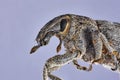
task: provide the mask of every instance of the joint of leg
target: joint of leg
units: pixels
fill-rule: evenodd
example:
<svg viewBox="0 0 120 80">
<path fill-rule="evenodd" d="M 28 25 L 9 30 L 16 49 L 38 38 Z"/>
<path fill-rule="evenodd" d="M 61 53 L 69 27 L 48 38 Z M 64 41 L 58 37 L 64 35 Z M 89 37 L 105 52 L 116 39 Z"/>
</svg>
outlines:
<svg viewBox="0 0 120 80">
<path fill-rule="evenodd" d="M 113 53 L 112 54 L 116 56 L 119 56 L 119 53 L 117 51 L 113 51 Z"/>
</svg>

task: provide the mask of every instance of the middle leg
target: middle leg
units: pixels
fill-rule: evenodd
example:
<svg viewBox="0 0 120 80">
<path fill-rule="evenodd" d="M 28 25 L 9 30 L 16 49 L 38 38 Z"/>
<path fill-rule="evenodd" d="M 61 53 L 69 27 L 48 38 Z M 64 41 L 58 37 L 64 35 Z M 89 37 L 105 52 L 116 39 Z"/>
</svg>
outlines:
<svg viewBox="0 0 120 80">
<path fill-rule="evenodd" d="M 90 64 L 88 68 L 83 66 L 79 65 L 77 60 L 74 60 L 72 61 L 73 63 L 77 69 L 87 71 L 91 71 L 92 69 L 92 64 Z"/>
</svg>

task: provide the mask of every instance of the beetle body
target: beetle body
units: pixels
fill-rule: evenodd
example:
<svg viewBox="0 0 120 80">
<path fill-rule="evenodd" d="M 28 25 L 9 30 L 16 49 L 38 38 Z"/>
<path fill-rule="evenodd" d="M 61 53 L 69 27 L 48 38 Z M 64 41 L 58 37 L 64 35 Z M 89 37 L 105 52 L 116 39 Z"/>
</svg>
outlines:
<svg viewBox="0 0 120 80">
<path fill-rule="evenodd" d="M 66 53 L 62 55 L 57 55 L 47 60 L 45 64 L 43 74 L 43 78 L 44 80 L 48 80 L 48 77 L 52 79 L 53 80 L 61 80 L 61 79 L 51 74 L 51 72 L 56 70 L 63 66 L 64 65 L 70 62 L 73 62 L 77 69 L 88 71 L 90 71 L 92 68 L 92 64 L 96 63 L 100 64 L 104 66 L 109 66 L 111 70 L 120 72 L 120 54 L 119 56 L 120 50 L 120 24 L 118 23 L 112 23 L 107 21 L 101 20 L 94 20 L 88 17 L 76 15 L 74 14 L 64 14 L 66 15 L 61 15 L 57 17 L 56 17 L 47 23 L 40 31 L 36 38 L 36 40 L 38 44 L 32 48 L 30 53 L 32 53 L 34 52 L 40 47 L 48 44 L 50 39 L 52 36 L 56 36 L 60 40 L 59 44 L 56 49 L 58 53 L 61 49 L 61 44 L 63 44 L 66 50 Z M 82 60 L 86 62 L 89 62 L 90 64 L 89 68 L 83 67 L 85 66 L 80 66 L 77 61 L 78 59 Z"/>
</svg>

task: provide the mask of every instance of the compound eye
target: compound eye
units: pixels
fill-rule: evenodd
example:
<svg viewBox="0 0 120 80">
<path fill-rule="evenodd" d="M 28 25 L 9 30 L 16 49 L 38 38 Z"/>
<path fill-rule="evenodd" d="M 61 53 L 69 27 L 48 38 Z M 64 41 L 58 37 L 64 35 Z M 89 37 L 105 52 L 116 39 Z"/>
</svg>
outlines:
<svg viewBox="0 0 120 80">
<path fill-rule="evenodd" d="M 67 25 L 67 20 L 66 19 L 62 19 L 60 23 L 60 30 L 62 33 L 65 29 Z"/>
</svg>

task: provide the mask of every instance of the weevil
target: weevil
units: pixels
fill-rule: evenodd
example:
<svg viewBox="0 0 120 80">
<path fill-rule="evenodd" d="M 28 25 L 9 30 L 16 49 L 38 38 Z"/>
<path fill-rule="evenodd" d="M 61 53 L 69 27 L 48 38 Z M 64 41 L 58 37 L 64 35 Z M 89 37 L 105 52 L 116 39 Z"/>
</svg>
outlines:
<svg viewBox="0 0 120 80">
<path fill-rule="evenodd" d="M 57 36 L 55 37 L 59 38 L 59 43 L 56 49 L 56 50 L 58 53 L 61 49 L 61 45 L 63 44 L 66 50 L 66 51 L 64 54 L 60 55 L 56 55 L 48 59 L 45 64 L 43 71 L 43 80 L 48 80 L 48 78 L 52 79 L 53 80 L 63 80 L 58 77 L 51 74 L 54 70 L 55 71 L 61 67 L 71 62 L 73 62 L 73 63 L 77 69 L 87 71 L 91 71 L 92 69 L 92 64 L 100 64 L 110 69 L 110 70 L 120 72 L 120 30 L 120 23 L 105 21 L 107 20 L 95 20 L 89 17 L 72 14 L 66 14 L 58 16 L 51 20 L 42 28 L 41 29 L 36 38 L 37 45 L 32 48 L 30 53 L 32 54 L 33 53 L 40 47 L 44 46 L 48 44 L 50 39 L 53 36 Z M 79 65 L 78 61 L 76 60 L 82 60 L 89 63 L 90 64 L 89 67 L 87 67 Z"/>
</svg>

